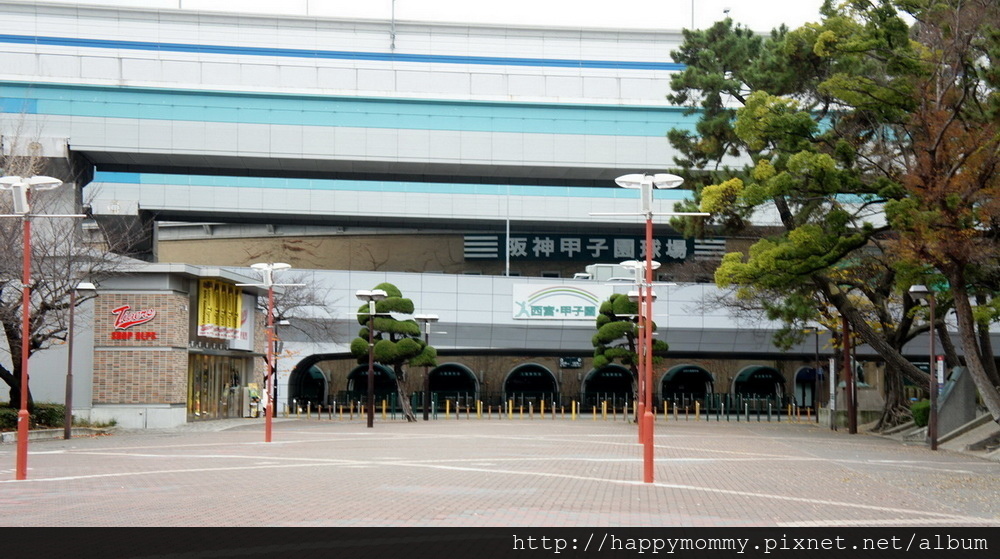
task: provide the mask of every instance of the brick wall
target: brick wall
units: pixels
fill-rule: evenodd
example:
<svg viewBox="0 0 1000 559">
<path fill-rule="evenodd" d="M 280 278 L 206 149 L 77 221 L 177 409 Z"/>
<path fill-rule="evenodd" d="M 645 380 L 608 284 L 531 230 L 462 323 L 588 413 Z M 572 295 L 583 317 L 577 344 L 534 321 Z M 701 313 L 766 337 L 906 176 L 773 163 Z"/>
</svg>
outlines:
<svg viewBox="0 0 1000 559">
<path fill-rule="evenodd" d="M 187 394 L 189 305 L 187 296 L 178 294 L 103 294 L 95 300 L 94 334 L 95 338 L 93 400 L 96 404 L 170 404 L 185 403 Z M 114 328 L 116 315 L 111 310 L 128 305 L 130 311 L 155 310 L 156 316 L 148 322 L 122 329 Z"/>
</svg>

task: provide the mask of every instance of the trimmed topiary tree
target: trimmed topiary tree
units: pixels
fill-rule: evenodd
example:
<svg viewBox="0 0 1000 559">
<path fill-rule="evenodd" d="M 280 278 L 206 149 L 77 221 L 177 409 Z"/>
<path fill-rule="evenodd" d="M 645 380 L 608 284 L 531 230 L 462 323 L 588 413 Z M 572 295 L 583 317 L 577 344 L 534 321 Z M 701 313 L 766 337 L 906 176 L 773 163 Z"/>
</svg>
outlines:
<svg viewBox="0 0 1000 559">
<path fill-rule="evenodd" d="M 381 283 L 373 289 L 386 291 L 386 299 L 376 302 L 375 314 L 373 322 L 374 362 L 391 367 L 395 375 L 400 406 L 407 421 L 417 421 L 410 405 L 408 392 L 406 388 L 406 365 L 415 366 L 436 366 L 436 350 L 421 339 L 421 328 L 415 320 L 403 317 L 414 314 L 414 306 L 412 300 L 403 297 L 399 289 L 391 283 Z M 367 363 L 368 356 L 369 322 L 369 306 L 365 302 L 358 310 L 357 318 L 362 327 L 350 346 L 351 353 L 363 364 Z"/>
<path fill-rule="evenodd" d="M 638 365 L 637 341 L 639 329 L 637 324 L 638 304 L 629 300 L 627 294 L 611 294 L 608 300 L 602 303 L 596 321 L 597 332 L 592 339 L 594 349 L 593 368 L 598 369 L 614 363 L 619 363 L 631 370 L 632 378 L 633 392 L 637 391 Z M 658 363 L 661 359 L 655 355 L 667 352 L 668 344 L 661 340 L 653 339 L 654 363 Z M 652 325 L 655 333 L 655 321 Z"/>
</svg>

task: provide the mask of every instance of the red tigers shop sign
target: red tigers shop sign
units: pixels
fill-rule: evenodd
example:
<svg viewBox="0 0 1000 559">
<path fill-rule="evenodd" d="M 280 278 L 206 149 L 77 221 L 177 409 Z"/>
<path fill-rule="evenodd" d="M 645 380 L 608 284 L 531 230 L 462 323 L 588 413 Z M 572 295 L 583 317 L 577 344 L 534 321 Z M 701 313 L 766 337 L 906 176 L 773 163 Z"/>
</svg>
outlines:
<svg viewBox="0 0 1000 559">
<path fill-rule="evenodd" d="M 138 331 L 128 330 L 129 328 L 151 322 L 158 312 L 154 309 L 132 310 L 129 305 L 124 305 L 110 311 L 116 316 L 114 323 L 114 329 L 111 333 L 111 340 L 125 340 L 148 341 L 157 339 L 157 333 L 152 331 Z"/>
</svg>

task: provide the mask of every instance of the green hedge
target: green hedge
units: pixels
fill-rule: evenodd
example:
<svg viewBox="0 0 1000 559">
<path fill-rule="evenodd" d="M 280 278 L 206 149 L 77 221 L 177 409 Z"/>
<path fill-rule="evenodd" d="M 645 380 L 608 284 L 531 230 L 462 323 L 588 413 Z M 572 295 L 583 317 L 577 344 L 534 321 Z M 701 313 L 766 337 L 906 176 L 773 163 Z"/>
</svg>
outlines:
<svg viewBox="0 0 1000 559">
<path fill-rule="evenodd" d="M 33 411 L 31 415 L 31 428 L 62 427 L 64 422 L 65 407 L 61 404 L 39 403 L 35 403 Z M 0 407 L 0 430 L 11 431 L 17 429 L 17 419 L 19 410 L 6 406 Z"/>
<path fill-rule="evenodd" d="M 910 405 L 911 414 L 916 426 L 923 427 L 928 425 L 930 408 L 930 402 L 927 400 L 921 400 Z"/>
</svg>

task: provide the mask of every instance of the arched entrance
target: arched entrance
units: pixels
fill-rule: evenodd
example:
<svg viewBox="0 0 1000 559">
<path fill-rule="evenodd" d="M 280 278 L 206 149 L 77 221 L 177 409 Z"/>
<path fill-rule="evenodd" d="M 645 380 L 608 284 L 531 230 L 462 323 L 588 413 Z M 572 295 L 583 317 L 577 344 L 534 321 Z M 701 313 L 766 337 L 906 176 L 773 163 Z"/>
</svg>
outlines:
<svg viewBox="0 0 1000 559">
<path fill-rule="evenodd" d="M 618 403 L 631 402 L 634 398 L 636 390 L 632 373 L 628 368 L 618 365 L 610 365 L 597 369 L 593 369 L 586 376 L 581 386 L 582 402 L 585 409 L 597 405 L 601 402 L 606 401 L 614 408 L 620 407 Z"/>
<path fill-rule="evenodd" d="M 815 408 L 816 404 L 816 395 L 817 379 L 816 369 L 809 367 L 800 367 L 794 376 L 793 389 L 794 401 L 797 406 Z"/>
<path fill-rule="evenodd" d="M 772 367 L 756 365 L 751 365 L 743 368 L 734 378 L 731 391 L 734 395 L 747 397 L 764 398 L 773 398 L 780 400 L 784 394 L 785 379 L 777 370 Z"/>
<path fill-rule="evenodd" d="M 374 367 L 374 392 L 376 401 L 393 398 L 398 394 L 394 372 L 391 369 L 383 365 L 376 363 Z M 368 364 L 353 368 L 347 378 L 347 391 L 344 395 L 347 399 L 357 401 L 364 401 L 367 397 Z"/>
<path fill-rule="evenodd" d="M 288 397 L 289 401 L 293 402 L 293 406 L 303 406 L 308 403 L 310 406 L 327 405 L 328 381 L 322 370 L 314 365 L 307 368 L 297 368 L 291 373 L 288 384 L 289 393 Z"/>
<path fill-rule="evenodd" d="M 467 397 L 471 396 L 474 400 L 478 399 L 479 387 L 479 382 L 473 371 L 466 366 L 459 363 L 445 363 L 431 370 L 429 374 L 429 386 L 430 392 L 451 397 Z"/>
<path fill-rule="evenodd" d="M 675 402 L 684 401 L 704 400 L 708 396 L 714 392 L 714 377 L 710 372 L 702 367 L 691 364 L 681 364 L 673 367 L 667 371 L 661 379 L 661 399 Z"/>
<path fill-rule="evenodd" d="M 531 363 L 517 366 L 509 372 L 504 382 L 503 391 L 505 401 L 513 399 L 520 402 L 537 401 L 543 399 L 550 402 L 558 398 L 558 385 L 555 377 L 551 371 L 542 365 Z"/>
</svg>

